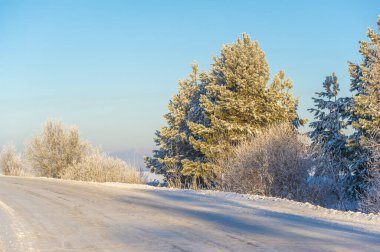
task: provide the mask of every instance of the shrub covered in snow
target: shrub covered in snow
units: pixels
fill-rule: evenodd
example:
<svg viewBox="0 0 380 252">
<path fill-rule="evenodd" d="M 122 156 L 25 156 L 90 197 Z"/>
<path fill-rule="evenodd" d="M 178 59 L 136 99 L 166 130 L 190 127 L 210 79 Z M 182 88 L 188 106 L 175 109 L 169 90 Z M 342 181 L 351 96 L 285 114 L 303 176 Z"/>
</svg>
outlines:
<svg viewBox="0 0 380 252">
<path fill-rule="evenodd" d="M 0 167 L 2 171 L 3 174 L 6 175 L 17 176 L 22 175 L 23 171 L 23 162 L 20 154 L 18 154 L 14 145 L 9 144 L 5 146 L 2 150 L 0 154 Z"/>
<path fill-rule="evenodd" d="M 50 177 L 59 178 L 60 175 L 65 169 L 74 164 L 80 163 L 83 158 L 87 155 L 91 146 L 80 138 L 79 130 L 75 128 L 65 129 L 65 126 L 61 122 L 57 121 L 49 120 L 45 125 L 41 134 L 35 136 L 26 144 L 26 150 L 27 158 L 31 165 L 38 175 Z"/>
<path fill-rule="evenodd" d="M 300 138 L 299 134 L 295 131 L 293 127 L 287 124 L 281 124 L 270 127 L 250 140 L 242 142 L 231 155 L 233 158 L 221 159 L 217 161 L 221 168 L 220 173 L 220 184 L 222 189 L 235 192 L 284 197 L 295 199 L 301 198 L 307 181 L 308 173 L 305 156 L 306 150 L 306 144 Z"/>
<path fill-rule="evenodd" d="M 99 151 L 95 151 L 95 152 L 91 154 L 84 157 L 80 162 L 72 164 L 66 169 L 62 170 L 60 177 L 64 179 L 78 180 L 82 181 L 105 182 L 114 182 L 137 183 L 143 183 L 144 181 L 142 174 L 139 169 L 129 165 L 123 160 L 111 157 L 106 154 Z"/>
<path fill-rule="evenodd" d="M 371 137 L 364 138 L 361 142 L 364 147 L 371 152 L 372 158 L 368 165 L 368 172 L 366 176 L 366 189 L 364 194 L 360 203 L 360 210 L 364 212 L 371 213 L 380 213 L 380 144 L 377 139 L 380 139 L 380 129 L 372 131 Z"/>
<path fill-rule="evenodd" d="M 26 160 L 22 160 L 21 155 L 17 154 L 15 147 L 11 145 L 5 147 L 0 155 L 0 167 L 3 171 L 3 175 L 13 175 L 17 176 L 24 175 L 42 176 L 85 181 L 104 182 L 114 182 L 141 183 L 145 182 L 144 177 L 138 168 L 129 165 L 121 159 L 114 158 L 99 150 L 95 150 L 89 143 L 81 139 L 77 128 L 66 129 L 64 125 L 58 121 L 49 120 L 45 125 L 41 134 L 35 136 L 26 144 Z"/>
</svg>

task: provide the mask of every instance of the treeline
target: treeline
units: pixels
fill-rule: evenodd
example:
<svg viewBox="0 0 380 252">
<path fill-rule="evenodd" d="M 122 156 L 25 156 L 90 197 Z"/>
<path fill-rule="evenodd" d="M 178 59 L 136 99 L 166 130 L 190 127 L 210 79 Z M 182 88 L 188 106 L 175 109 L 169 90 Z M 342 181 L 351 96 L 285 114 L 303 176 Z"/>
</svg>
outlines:
<svg viewBox="0 0 380 252">
<path fill-rule="evenodd" d="M 144 179 L 140 170 L 119 159 L 110 156 L 98 148 L 93 147 L 90 143 L 81 139 L 78 128 L 67 128 L 59 121 L 49 120 L 44 126 L 42 132 L 31 138 L 25 145 L 25 150 L 23 154 L 17 153 L 16 148 L 12 145 L 8 145 L 4 147 L 0 154 L 0 168 L 4 175 L 19 176 L 39 176 L 75 180 L 99 182 L 114 182 L 137 183 L 144 183 Z"/>
<path fill-rule="evenodd" d="M 223 46 L 219 56 L 214 57 L 209 72 L 200 72 L 197 64 L 193 64 L 189 77 L 179 82 L 179 90 L 169 103 L 169 112 L 163 116 L 168 124 L 157 131 L 155 141 L 158 147 L 145 161 L 151 171 L 163 175 L 171 186 L 189 188 L 208 188 L 283 197 L 337 207 L 341 209 L 357 209 L 368 212 L 380 211 L 379 145 L 380 141 L 380 32 L 370 29 L 366 32 L 369 40 L 360 42 L 360 51 L 363 60 L 358 63 L 349 63 L 352 97 L 340 97 L 338 79 L 334 73 L 326 78 L 322 85 L 323 89 L 314 100 L 315 106 L 309 110 L 314 114 L 314 120 L 310 123 L 311 131 L 307 135 L 298 133 L 298 128 L 307 122 L 297 115 L 298 99 L 292 95 L 293 82 L 281 71 L 270 80 L 269 65 L 257 41 L 252 41 L 249 35 L 244 34 L 235 43 Z M 380 30 L 380 17 L 377 23 Z"/>
</svg>

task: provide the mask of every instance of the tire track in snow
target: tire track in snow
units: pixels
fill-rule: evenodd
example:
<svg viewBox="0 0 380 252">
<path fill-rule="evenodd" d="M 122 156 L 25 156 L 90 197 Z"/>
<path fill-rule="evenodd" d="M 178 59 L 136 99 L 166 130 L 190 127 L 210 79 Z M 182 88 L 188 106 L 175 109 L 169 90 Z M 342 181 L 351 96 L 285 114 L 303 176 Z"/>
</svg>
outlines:
<svg viewBox="0 0 380 252">
<path fill-rule="evenodd" d="M 19 219 L 15 211 L 9 206 L 0 200 L 0 220 L 1 224 L 0 229 L 0 251 L 20 251 L 31 252 L 35 251 L 32 245 L 33 244 L 29 237 L 28 233 L 22 223 Z"/>
</svg>

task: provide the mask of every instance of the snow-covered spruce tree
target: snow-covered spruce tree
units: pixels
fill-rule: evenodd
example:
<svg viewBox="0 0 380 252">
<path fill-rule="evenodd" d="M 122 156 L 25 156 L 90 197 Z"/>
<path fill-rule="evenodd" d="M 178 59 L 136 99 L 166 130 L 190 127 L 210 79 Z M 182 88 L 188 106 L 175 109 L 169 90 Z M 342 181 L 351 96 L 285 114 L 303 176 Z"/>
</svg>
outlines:
<svg viewBox="0 0 380 252">
<path fill-rule="evenodd" d="M 292 82 L 286 78 L 283 70 L 275 76 L 272 84 L 268 84 L 270 77 L 269 66 L 264 54 L 257 41 L 252 41 L 249 35 L 244 34 L 236 43 L 222 47 L 221 56 L 213 58 L 213 63 L 209 73 L 203 80 L 207 92 L 201 95 L 201 106 L 204 110 L 207 119 L 200 122 L 187 122 L 194 136 L 189 137 L 191 144 L 204 155 L 206 159 L 184 161 L 183 175 L 201 177 L 207 185 L 213 184 L 213 176 L 217 168 L 211 161 L 223 155 L 229 155 L 230 149 L 258 132 L 263 128 L 275 123 L 284 122 L 295 122 L 298 118 L 296 110 L 298 100 L 291 94 Z"/>
<path fill-rule="evenodd" d="M 327 76 L 323 84 L 324 91 L 316 93 L 319 98 L 313 98 L 315 107 L 308 110 L 314 114 L 314 121 L 310 123 L 310 127 L 313 129 L 309 134 L 312 141 L 312 153 L 316 159 L 325 161 L 321 162 L 316 162 L 323 167 L 316 167 L 315 174 L 316 177 L 321 176 L 326 179 L 333 180 L 329 182 L 332 192 L 336 194 L 338 200 L 342 200 L 344 189 L 342 188 L 350 174 L 348 167 L 348 163 L 347 156 L 349 152 L 347 145 L 347 137 L 342 130 L 347 129 L 347 114 L 348 98 L 338 98 L 339 90 L 339 85 L 337 77 L 334 72 L 331 76 Z"/>
<path fill-rule="evenodd" d="M 373 141 L 379 143 L 380 137 L 374 134 L 380 127 L 380 50 L 380 33 L 370 28 L 367 33 L 368 41 L 361 41 L 359 51 L 362 55 L 363 59 L 362 63 L 358 64 L 350 63 L 349 67 L 351 78 L 351 91 L 355 93 L 350 103 L 351 111 L 350 122 L 356 131 L 350 139 L 352 152 L 352 157 L 351 170 L 354 176 L 351 182 L 351 193 L 357 199 L 366 194 L 368 179 L 372 179 L 369 170 L 369 164 L 372 163 L 371 157 L 372 150 L 364 146 L 360 143 L 371 137 Z M 380 31 L 380 16 L 378 19 L 378 28 Z"/>
<path fill-rule="evenodd" d="M 179 82 L 179 90 L 178 94 L 174 95 L 168 106 L 169 112 L 163 116 L 168 124 L 156 132 L 155 142 L 159 149 L 153 151 L 153 156 L 144 158 L 147 166 L 153 172 L 164 175 L 167 180 L 171 185 L 179 187 L 180 186 L 188 187 L 195 183 L 195 176 L 186 175 L 182 174 L 183 162 L 187 160 L 196 161 L 204 161 L 204 155 L 193 147 L 189 141 L 189 137 L 193 136 L 188 126 L 187 122 L 199 123 L 203 123 L 204 118 L 202 110 L 200 106 L 200 95 L 205 92 L 204 85 L 200 83 L 202 78 L 205 78 L 205 74 L 199 74 L 198 65 L 193 63 L 192 68 L 192 72 L 189 77 Z"/>
</svg>

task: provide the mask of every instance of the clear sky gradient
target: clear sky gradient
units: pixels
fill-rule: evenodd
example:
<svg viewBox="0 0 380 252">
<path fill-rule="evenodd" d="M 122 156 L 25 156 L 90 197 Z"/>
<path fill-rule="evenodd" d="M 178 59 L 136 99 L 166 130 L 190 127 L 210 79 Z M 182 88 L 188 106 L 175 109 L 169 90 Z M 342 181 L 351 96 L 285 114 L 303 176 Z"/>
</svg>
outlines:
<svg viewBox="0 0 380 252">
<path fill-rule="evenodd" d="M 208 70 L 212 55 L 218 55 L 222 44 L 234 42 L 242 32 L 246 32 L 259 42 L 265 52 L 270 65 L 272 75 L 282 68 L 294 82 L 294 93 L 301 98 L 299 110 L 301 116 L 312 118 L 306 109 L 312 106 L 312 93 L 319 91 L 325 76 L 335 71 L 339 77 L 344 96 L 348 94 L 349 84 L 347 61 L 360 62 L 358 41 L 365 38 L 366 28 L 375 27 L 377 17 L 380 13 L 380 0 L 320 0 L 316 1 L 298 0 L 225 1 L 219 0 L 180 1 L 52 0 L 8 0 L 0 0 L 0 145 L 12 141 L 18 146 L 41 129 L 41 125 L 49 118 L 57 118 L 69 125 L 78 125 L 85 138 L 109 151 L 120 151 L 130 149 L 153 148 L 154 131 L 164 124 L 162 116 L 167 110 L 167 104 L 177 89 L 177 81 L 188 75 L 192 61 L 199 61 L 201 69 Z"/>
</svg>

